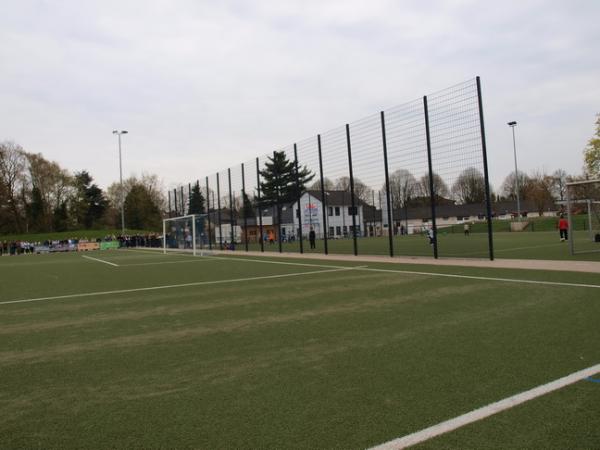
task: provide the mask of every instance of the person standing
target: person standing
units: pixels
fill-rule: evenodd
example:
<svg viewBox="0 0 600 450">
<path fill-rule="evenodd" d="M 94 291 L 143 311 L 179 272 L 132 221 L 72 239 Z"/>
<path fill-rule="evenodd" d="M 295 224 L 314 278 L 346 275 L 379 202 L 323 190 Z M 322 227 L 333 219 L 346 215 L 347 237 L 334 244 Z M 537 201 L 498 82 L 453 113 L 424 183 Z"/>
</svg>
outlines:
<svg viewBox="0 0 600 450">
<path fill-rule="evenodd" d="M 568 239 L 568 228 L 569 228 L 567 219 L 565 219 L 563 214 L 561 214 L 560 217 L 558 224 L 559 233 L 560 237 L 560 241 L 563 242 Z"/>
<path fill-rule="evenodd" d="M 316 234 L 313 227 L 312 226 L 309 232 L 309 237 L 310 249 L 315 249 L 316 247 L 315 240 L 316 242 Z"/>
<path fill-rule="evenodd" d="M 464 234 L 465 236 L 469 236 L 470 232 L 470 225 L 469 223 L 465 223 L 464 226 Z"/>
</svg>

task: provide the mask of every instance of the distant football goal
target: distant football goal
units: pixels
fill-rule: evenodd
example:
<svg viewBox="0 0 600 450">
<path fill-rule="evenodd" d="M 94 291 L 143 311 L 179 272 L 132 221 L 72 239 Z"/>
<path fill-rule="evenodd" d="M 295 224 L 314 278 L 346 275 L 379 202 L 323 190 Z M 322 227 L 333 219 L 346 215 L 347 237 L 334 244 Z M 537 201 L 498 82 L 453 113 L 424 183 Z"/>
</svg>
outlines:
<svg viewBox="0 0 600 450">
<path fill-rule="evenodd" d="M 567 208 L 569 228 L 569 236 L 568 236 L 570 252 L 572 255 L 584 253 L 596 252 L 600 252 L 600 179 L 569 182 L 566 186 L 567 202 Z M 573 229 L 574 215 L 587 215 L 583 231 L 576 231 Z"/>
<path fill-rule="evenodd" d="M 163 253 L 167 253 L 167 251 L 183 251 L 191 253 L 194 255 L 207 253 L 208 242 L 207 229 L 207 214 L 198 214 L 196 215 L 188 215 L 171 218 L 167 218 L 163 220 Z"/>
</svg>

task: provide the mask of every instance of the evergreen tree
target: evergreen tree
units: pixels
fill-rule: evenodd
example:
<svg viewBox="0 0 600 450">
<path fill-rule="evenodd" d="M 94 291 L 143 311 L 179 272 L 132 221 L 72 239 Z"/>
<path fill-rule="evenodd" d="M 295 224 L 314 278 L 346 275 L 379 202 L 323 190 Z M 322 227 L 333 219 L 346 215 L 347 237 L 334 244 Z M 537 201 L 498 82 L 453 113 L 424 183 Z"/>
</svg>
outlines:
<svg viewBox="0 0 600 450">
<path fill-rule="evenodd" d="M 44 231 L 44 201 L 42 197 L 40 189 L 34 186 L 31 192 L 31 202 L 27 206 L 27 213 L 31 231 Z"/>
<path fill-rule="evenodd" d="M 86 170 L 75 174 L 74 181 L 76 192 L 72 207 L 74 218 L 78 226 L 82 226 L 86 228 L 91 228 L 101 219 L 108 205 L 108 203 L 101 188 L 92 183 L 93 179 Z"/>
<path fill-rule="evenodd" d="M 204 204 L 205 200 L 201 192 L 200 187 L 197 182 L 192 188 L 188 203 L 188 214 L 204 214 Z"/>
<path fill-rule="evenodd" d="M 67 206 L 66 202 L 62 202 L 53 212 L 53 227 L 54 231 L 66 231 L 68 228 L 68 215 Z"/>
<path fill-rule="evenodd" d="M 253 203 L 248 196 L 244 190 L 242 197 L 243 204 L 242 208 L 242 212 L 243 216 L 241 217 L 245 217 L 247 218 L 256 216 L 255 215 L 255 207 Z"/>
<path fill-rule="evenodd" d="M 265 168 L 260 173 L 262 180 L 260 184 L 261 194 L 261 199 L 260 206 L 276 206 L 293 203 L 299 199 L 306 189 L 305 186 L 315 177 L 306 167 L 302 167 L 297 173 L 298 183 L 296 180 L 296 171 L 294 161 L 289 161 L 283 151 L 275 151 L 265 164 Z"/>
<path fill-rule="evenodd" d="M 146 187 L 140 184 L 134 184 L 131 188 L 125 200 L 125 218 L 128 228 L 142 230 L 156 230 L 160 229 L 162 218 L 160 209 L 153 199 L 151 194 Z"/>
</svg>

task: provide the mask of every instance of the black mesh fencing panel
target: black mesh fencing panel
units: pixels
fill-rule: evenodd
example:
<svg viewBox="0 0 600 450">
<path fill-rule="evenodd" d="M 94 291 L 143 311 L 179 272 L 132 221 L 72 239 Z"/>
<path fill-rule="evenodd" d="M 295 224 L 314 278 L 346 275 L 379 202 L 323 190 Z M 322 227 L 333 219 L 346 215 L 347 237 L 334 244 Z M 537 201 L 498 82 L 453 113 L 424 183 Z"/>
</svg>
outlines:
<svg viewBox="0 0 600 450">
<path fill-rule="evenodd" d="M 279 149 L 292 169 L 282 177 L 289 185 L 277 194 L 262 191 L 261 185 L 269 174 L 266 163 L 273 160 L 272 152 L 199 180 L 207 204 L 209 245 L 237 250 L 389 255 L 397 256 L 492 257 L 491 213 L 479 79 L 477 78 L 309 138 Z M 185 211 L 189 188 L 170 191 L 171 211 Z M 299 195 L 283 198 L 279 195 L 292 185 Z"/>
</svg>

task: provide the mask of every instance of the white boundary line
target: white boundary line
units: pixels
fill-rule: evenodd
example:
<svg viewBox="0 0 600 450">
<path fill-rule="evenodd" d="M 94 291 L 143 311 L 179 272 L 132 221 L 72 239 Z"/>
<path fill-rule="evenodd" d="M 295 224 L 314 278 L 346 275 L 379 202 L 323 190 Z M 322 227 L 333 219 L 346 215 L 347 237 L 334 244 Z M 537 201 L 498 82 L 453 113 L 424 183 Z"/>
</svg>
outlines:
<svg viewBox="0 0 600 450">
<path fill-rule="evenodd" d="M 101 259 L 88 256 L 84 255 L 82 255 L 82 258 L 99 262 L 110 265 L 115 267 L 119 267 L 119 265 L 111 262 L 106 261 Z"/>
<path fill-rule="evenodd" d="M 397 439 L 395 439 L 371 448 L 371 450 L 392 450 L 403 449 L 422 442 L 472 423 L 478 421 L 536 398 L 567 386 L 600 372 L 600 363 L 548 383 L 531 389 L 488 405 L 451 419 Z"/>
<path fill-rule="evenodd" d="M 589 288 L 593 288 L 600 289 L 600 285 L 590 284 L 534 280 L 493 277 L 476 276 L 453 274 L 431 272 L 413 271 L 388 269 L 370 268 L 365 265 L 354 269 L 375 272 L 418 275 L 477 280 L 530 284 Z M 273 264 L 293 265 L 319 267 L 328 267 L 339 268 L 348 266 L 341 266 L 325 265 L 305 263 L 297 263 L 278 261 L 273 261 L 245 258 L 233 257 L 229 258 L 225 257 L 210 257 L 217 259 L 225 259 Z"/>
<path fill-rule="evenodd" d="M 0 305 L 35 302 L 51 300 L 68 299 L 84 297 L 110 295 L 125 293 L 170 289 L 186 287 L 221 284 L 283 278 L 325 273 L 337 272 L 351 270 L 364 267 L 365 266 L 352 266 L 327 270 L 322 270 L 296 273 L 254 277 L 221 280 L 196 282 L 171 285 L 155 286 L 151 287 L 106 291 L 92 292 L 48 297 L 14 300 L 0 302 Z"/>
<path fill-rule="evenodd" d="M 192 263 L 205 262 L 209 262 L 209 260 L 207 259 L 198 259 L 196 260 L 172 261 L 153 262 L 143 263 L 121 264 L 120 267 L 142 266 L 156 265 L 173 264 Z"/>
<path fill-rule="evenodd" d="M 360 270 L 379 272 L 396 273 L 443 277 L 489 281 L 530 284 L 574 287 L 593 288 L 600 289 L 600 285 L 578 283 L 558 282 L 535 280 L 517 279 L 494 277 L 474 276 L 454 274 L 451 274 L 428 272 L 398 270 L 386 269 L 368 268 L 361 268 Z"/>
</svg>

